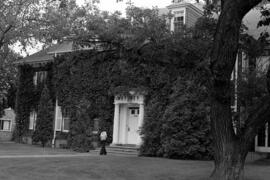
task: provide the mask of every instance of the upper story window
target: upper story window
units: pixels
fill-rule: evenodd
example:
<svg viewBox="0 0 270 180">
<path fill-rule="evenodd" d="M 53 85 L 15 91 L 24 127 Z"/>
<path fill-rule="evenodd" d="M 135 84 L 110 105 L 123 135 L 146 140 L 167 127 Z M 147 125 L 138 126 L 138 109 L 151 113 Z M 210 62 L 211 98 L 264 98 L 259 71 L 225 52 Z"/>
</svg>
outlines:
<svg viewBox="0 0 270 180">
<path fill-rule="evenodd" d="M 38 71 L 36 72 L 35 73 L 33 78 L 33 82 L 35 86 L 36 86 L 41 83 L 42 83 L 46 80 L 47 76 L 47 71 Z"/>
<path fill-rule="evenodd" d="M 179 17 L 174 17 L 174 30 L 175 32 L 179 31 L 183 29 L 184 21 L 184 17 L 182 16 L 177 16 Z"/>
</svg>

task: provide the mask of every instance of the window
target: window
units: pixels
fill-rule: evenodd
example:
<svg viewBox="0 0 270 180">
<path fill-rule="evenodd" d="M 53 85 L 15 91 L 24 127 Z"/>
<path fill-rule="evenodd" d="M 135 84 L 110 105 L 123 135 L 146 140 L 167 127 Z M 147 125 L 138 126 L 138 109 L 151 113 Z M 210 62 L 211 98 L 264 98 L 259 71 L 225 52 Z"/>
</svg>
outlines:
<svg viewBox="0 0 270 180">
<path fill-rule="evenodd" d="M 33 79 L 33 82 L 35 86 L 36 86 L 41 83 L 43 83 L 46 79 L 47 75 L 47 71 L 37 71 L 39 72 L 35 72 Z"/>
<path fill-rule="evenodd" d="M 0 122 L 0 131 L 11 131 L 11 120 L 5 119 L 1 119 Z"/>
<path fill-rule="evenodd" d="M 258 132 L 258 146 L 260 146 L 265 147 L 265 143 L 266 135 L 265 133 L 266 127 L 264 126 L 260 128 Z"/>
<path fill-rule="evenodd" d="M 36 111 L 32 111 L 31 113 L 30 111 L 29 125 L 29 129 L 31 130 L 35 130 L 36 123 L 37 115 Z"/>
<path fill-rule="evenodd" d="M 70 114 L 68 110 L 67 109 L 63 109 L 59 106 L 57 106 L 56 111 L 57 111 L 56 126 L 56 131 L 68 132 L 69 130 L 70 118 Z"/>
<path fill-rule="evenodd" d="M 70 114 L 68 110 L 66 109 L 64 109 L 63 112 L 62 117 L 63 115 L 62 124 L 62 131 L 64 132 L 68 132 L 69 130 L 70 116 Z"/>
<path fill-rule="evenodd" d="M 173 0 L 173 3 L 179 3 L 183 2 L 183 0 Z"/>
<path fill-rule="evenodd" d="M 138 116 L 139 114 L 139 108 L 133 107 L 135 108 L 129 108 L 130 110 L 130 114 L 134 116 Z"/>
<path fill-rule="evenodd" d="M 184 21 L 184 17 L 182 16 L 178 16 L 180 17 L 174 17 L 174 30 L 175 32 L 179 31 L 183 29 Z"/>
</svg>

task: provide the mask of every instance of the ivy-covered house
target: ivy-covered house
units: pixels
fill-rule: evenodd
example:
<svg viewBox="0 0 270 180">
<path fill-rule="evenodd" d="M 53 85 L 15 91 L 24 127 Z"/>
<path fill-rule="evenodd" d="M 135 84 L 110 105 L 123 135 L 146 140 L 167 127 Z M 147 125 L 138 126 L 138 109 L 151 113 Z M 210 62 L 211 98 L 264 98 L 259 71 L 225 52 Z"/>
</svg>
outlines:
<svg viewBox="0 0 270 180">
<path fill-rule="evenodd" d="M 60 56 L 69 58 L 70 53 L 83 49 L 82 47 L 78 48 L 72 41 L 67 40 L 38 52 L 16 62 L 19 69 L 20 76 L 17 97 L 17 126 L 15 134 L 15 137 L 20 137 L 22 141 L 32 143 L 32 139 L 33 133 L 36 129 L 36 125 L 38 116 L 38 105 L 42 90 L 45 85 L 49 88 L 50 96 L 54 105 L 54 112 L 52 112 L 54 116 L 53 122 L 53 135 L 51 144 L 57 146 L 61 144 L 67 144 L 66 140 L 70 134 L 77 135 L 70 132 L 71 116 L 77 113 L 71 113 L 76 107 L 81 105 L 76 104 L 70 105 L 65 98 L 65 93 L 63 87 L 68 83 L 65 79 L 58 80 L 59 84 L 56 84 L 55 77 L 56 73 L 55 66 L 56 59 Z M 140 146 L 142 142 L 140 132 L 144 119 L 144 111 L 145 91 L 135 91 L 131 89 L 124 93 L 110 95 L 111 99 L 108 106 L 109 111 L 108 115 L 112 122 L 111 123 L 112 140 L 112 144 L 118 145 L 119 144 L 123 145 L 124 144 Z M 162 9 L 160 13 L 167 13 L 170 11 L 173 15 L 169 22 L 170 26 L 169 26 L 172 31 L 178 31 L 185 25 L 189 27 L 193 26 L 198 18 L 202 16 L 203 14 L 202 10 L 196 5 L 183 1 L 175 2 L 166 9 Z M 96 120 L 89 126 L 92 132 L 96 132 L 98 128 L 98 119 L 101 118 L 97 115 L 91 118 Z M 88 46 L 85 50 L 92 50 Z M 95 50 L 97 50 L 97 45 L 95 42 Z M 99 114 L 96 111 L 91 114 Z M 60 85 L 64 81 L 66 84 Z M 90 91 L 91 87 L 89 89 L 84 91 Z M 74 98 L 72 102 L 76 101 L 74 96 Z M 80 102 L 81 98 L 76 100 Z M 114 118 L 110 116 L 114 114 Z M 57 62 L 63 62 L 59 60 Z M 102 114 L 107 114 L 103 112 Z"/>
</svg>

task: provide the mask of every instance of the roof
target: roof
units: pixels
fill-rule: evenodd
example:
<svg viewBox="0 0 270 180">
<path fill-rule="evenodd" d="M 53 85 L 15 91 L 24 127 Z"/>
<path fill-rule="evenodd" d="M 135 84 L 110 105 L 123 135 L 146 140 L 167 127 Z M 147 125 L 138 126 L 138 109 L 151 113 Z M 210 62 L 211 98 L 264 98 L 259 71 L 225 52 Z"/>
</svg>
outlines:
<svg viewBox="0 0 270 180">
<path fill-rule="evenodd" d="M 47 53 L 49 54 L 57 54 L 62 53 L 71 52 L 75 50 L 73 45 L 73 41 L 63 41 L 62 43 L 58 44 L 57 43 L 57 48 L 53 49 L 50 49 L 52 50 Z"/>
<path fill-rule="evenodd" d="M 74 51 L 73 46 L 73 42 L 69 41 L 64 41 L 61 43 L 57 44 L 50 46 L 50 47 L 33 54 L 17 61 L 16 60 L 15 64 L 30 64 L 45 63 L 53 61 L 55 53 L 56 54 L 68 52 Z"/>
</svg>

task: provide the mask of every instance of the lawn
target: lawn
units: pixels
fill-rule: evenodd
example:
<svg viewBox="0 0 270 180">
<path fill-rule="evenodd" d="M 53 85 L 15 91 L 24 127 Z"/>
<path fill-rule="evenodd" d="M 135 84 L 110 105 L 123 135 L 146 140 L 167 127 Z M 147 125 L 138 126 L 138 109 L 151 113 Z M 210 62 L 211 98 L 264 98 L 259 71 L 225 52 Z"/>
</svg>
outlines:
<svg viewBox="0 0 270 180">
<path fill-rule="evenodd" d="M 113 156 L 114 155 L 102 156 L 87 154 L 80 154 L 84 156 L 75 156 L 79 154 L 77 153 L 61 150 L 53 150 L 45 149 L 45 155 L 49 154 L 50 156 L 45 157 L 43 148 L 14 144 L 16 145 L 0 145 L 0 179 L 9 180 L 78 180 L 159 180 L 206 180 L 213 168 L 213 163 L 208 161 L 193 161 L 173 160 L 157 158 L 135 157 Z M 269 180 L 270 174 L 270 160 L 263 160 L 254 162 L 247 163 L 245 173 L 246 171 L 247 180 Z M 41 156 L 6 158 L 3 156 L 8 152 L 15 155 L 23 155 L 26 151 L 28 156 L 32 151 L 36 156 L 39 152 Z M 55 153 L 57 155 L 61 154 L 66 157 L 54 157 Z"/>
<path fill-rule="evenodd" d="M 84 180 L 162 180 L 206 180 L 212 169 L 212 163 L 205 161 L 189 161 L 173 160 L 154 158 L 120 157 L 122 156 L 88 156 L 84 157 L 70 157 L 54 158 L 50 157 L 30 158 L 2 158 L 0 166 L 0 179 L 41 180 L 73 180 L 77 179 Z M 247 180 L 268 180 L 270 176 L 270 161 L 260 161 L 255 163 L 249 163 L 246 168 Z"/>
</svg>

